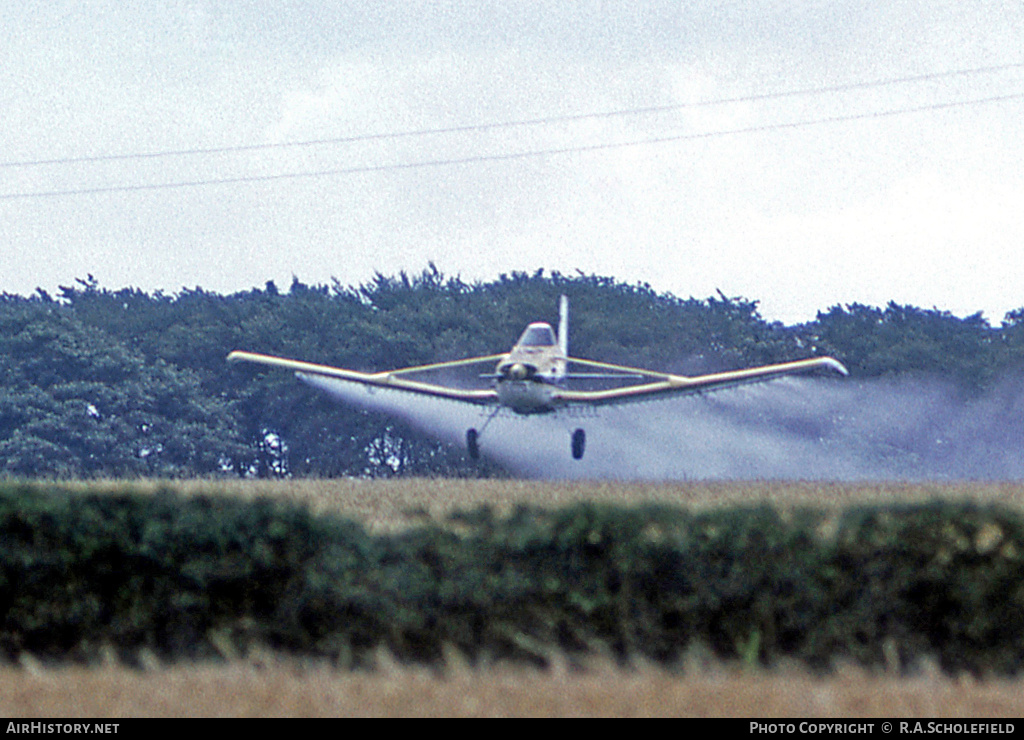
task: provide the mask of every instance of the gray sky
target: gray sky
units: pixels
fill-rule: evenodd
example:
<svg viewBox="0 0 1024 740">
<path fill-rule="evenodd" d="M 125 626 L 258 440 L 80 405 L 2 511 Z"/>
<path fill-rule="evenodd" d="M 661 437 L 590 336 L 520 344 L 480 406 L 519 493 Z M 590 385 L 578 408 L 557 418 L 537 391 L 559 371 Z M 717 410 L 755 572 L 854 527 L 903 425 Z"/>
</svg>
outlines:
<svg viewBox="0 0 1024 740">
<path fill-rule="evenodd" d="M 994 324 L 1024 301 L 1024 96 L 947 108 L 947 103 L 1024 95 L 1024 6 L 1019 0 L 910 0 L 601 2 L 64 2 L 0 2 L 0 291 L 27 294 L 39 286 L 51 291 L 89 273 L 109 288 L 245 290 L 266 281 L 359 284 L 377 272 L 420 271 L 429 262 L 466 280 L 488 280 L 511 270 L 597 273 L 701 299 L 717 290 L 759 300 L 764 316 L 791 324 L 836 304 L 902 302 L 964 315 L 981 310 Z M 15 166 L 28 161 L 286 143 L 635 110 L 669 106 L 661 112 L 595 116 L 533 125 L 228 152 Z M 7 195 L 255 177 L 355 169 L 372 171 L 199 186 L 13 198 Z M 1002 66 L 1001 70 L 803 95 L 779 93 Z M 913 109 L 928 110 L 782 128 L 787 124 Z M 567 149 L 575 151 L 509 159 L 506 154 Z M 411 164 L 468 159 L 474 161 L 417 167 Z"/>
</svg>

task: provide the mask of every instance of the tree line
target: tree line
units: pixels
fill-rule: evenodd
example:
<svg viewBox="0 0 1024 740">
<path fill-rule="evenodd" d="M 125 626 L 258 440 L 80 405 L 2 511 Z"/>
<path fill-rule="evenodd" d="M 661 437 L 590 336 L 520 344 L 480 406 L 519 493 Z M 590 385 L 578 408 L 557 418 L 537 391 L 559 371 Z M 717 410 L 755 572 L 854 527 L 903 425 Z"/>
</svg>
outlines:
<svg viewBox="0 0 1024 740">
<path fill-rule="evenodd" d="M 197 288 L 174 293 L 103 289 L 91 275 L 54 295 L 40 289 L 30 297 L 0 293 L 0 475 L 36 477 L 158 476 L 163 477 L 217 476 L 268 477 L 304 476 L 501 475 L 498 469 L 469 461 L 463 451 L 422 436 L 388 417 L 342 406 L 297 382 L 291 373 L 227 365 L 227 351 L 243 349 L 364 370 L 378 370 L 494 353 L 510 347 L 527 322 L 557 319 L 558 296 L 570 296 L 572 355 L 689 374 L 831 354 L 846 364 L 854 377 L 867 378 L 918 373 L 948 381 L 968 392 L 980 392 L 1024 364 L 1024 308 L 1009 313 L 994 327 L 979 313 L 962 319 L 944 311 L 888 303 L 884 308 L 855 304 L 833 306 L 808 323 L 790 326 L 763 319 L 754 300 L 720 294 L 705 299 L 683 298 L 608 277 L 516 272 L 489 282 L 467 283 L 431 267 L 418 274 L 382 275 L 358 286 L 304 284 L 296 277 L 286 291 L 268 281 L 262 288 L 226 295 Z"/>
</svg>

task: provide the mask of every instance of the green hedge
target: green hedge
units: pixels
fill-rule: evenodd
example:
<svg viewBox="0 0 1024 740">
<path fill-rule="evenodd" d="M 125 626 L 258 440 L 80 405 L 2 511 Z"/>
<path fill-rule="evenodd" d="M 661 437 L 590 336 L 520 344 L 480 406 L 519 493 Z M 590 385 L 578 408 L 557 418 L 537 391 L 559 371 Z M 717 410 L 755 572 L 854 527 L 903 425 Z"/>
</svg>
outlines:
<svg viewBox="0 0 1024 740">
<path fill-rule="evenodd" d="M 245 654 L 254 646 L 331 659 L 342 665 L 368 665 L 382 646 L 402 662 L 440 663 L 452 648 L 474 663 L 508 659 L 545 665 L 557 654 L 575 662 L 597 654 L 625 662 L 637 657 L 675 666 L 692 647 L 710 648 L 719 657 L 770 666 L 787 657 L 824 670 L 840 659 L 868 667 L 912 669 L 923 659 L 937 660 L 945 671 L 1003 675 L 1019 673 L 1024 655 L 1024 519 L 1015 509 L 937 502 L 925 505 L 856 507 L 840 512 L 735 508 L 696 513 L 664 506 L 619 507 L 585 503 L 557 510 L 522 506 L 503 518 L 485 508 L 458 513 L 443 525 L 418 526 L 402 533 L 376 537 L 354 522 L 268 499 L 245 502 L 231 496 L 183 497 L 168 491 L 147 495 L 131 492 L 71 493 L 52 485 L 0 485 L 0 659 L 15 661 L 23 651 L 45 661 L 98 661 L 113 653 L 130 664 L 149 651 L 165 661 Z"/>
</svg>

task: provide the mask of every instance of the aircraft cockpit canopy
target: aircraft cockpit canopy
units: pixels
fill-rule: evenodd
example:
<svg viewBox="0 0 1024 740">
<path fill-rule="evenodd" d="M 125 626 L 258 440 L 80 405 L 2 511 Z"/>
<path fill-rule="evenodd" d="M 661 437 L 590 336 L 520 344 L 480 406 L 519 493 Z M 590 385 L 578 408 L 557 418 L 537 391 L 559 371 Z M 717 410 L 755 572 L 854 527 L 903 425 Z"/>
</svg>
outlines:
<svg viewBox="0 0 1024 740">
<path fill-rule="evenodd" d="M 518 342 L 518 346 L 531 347 L 549 347 L 557 344 L 552 327 L 546 323 L 534 323 L 529 325 L 520 338 Z"/>
</svg>

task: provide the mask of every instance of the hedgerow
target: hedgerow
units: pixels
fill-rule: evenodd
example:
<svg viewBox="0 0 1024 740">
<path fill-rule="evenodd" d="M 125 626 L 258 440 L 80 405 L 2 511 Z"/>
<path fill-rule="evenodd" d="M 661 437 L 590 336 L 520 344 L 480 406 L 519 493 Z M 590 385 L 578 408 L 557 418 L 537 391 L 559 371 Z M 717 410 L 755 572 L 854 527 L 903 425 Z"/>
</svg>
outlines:
<svg viewBox="0 0 1024 740">
<path fill-rule="evenodd" d="M 111 657 L 135 664 L 147 653 L 166 661 L 243 656 L 258 648 L 327 659 L 344 666 L 370 665 L 383 648 L 401 662 L 440 665 L 455 651 L 474 665 L 509 660 L 544 666 L 557 657 L 579 664 L 596 655 L 625 663 L 640 659 L 676 667 L 695 646 L 747 664 L 770 666 L 789 659 L 825 671 L 838 661 L 908 671 L 931 660 L 950 673 L 1016 675 L 1024 664 L 1024 520 L 1016 509 L 941 501 L 903 506 L 860 506 L 837 511 L 740 507 L 700 512 L 661 505 L 617 506 L 587 502 L 558 509 L 522 506 L 503 516 L 484 506 L 388 535 L 372 534 L 359 523 L 268 498 L 248 501 L 221 495 L 181 496 L 168 489 L 153 495 L 126 488 L 98 493 L 72 492 L 57 485 L 8 483 L 0 486 L 0 659 L 15 661 L 24 653 L 42 661 L 94 663 Z"/>
</svg>

